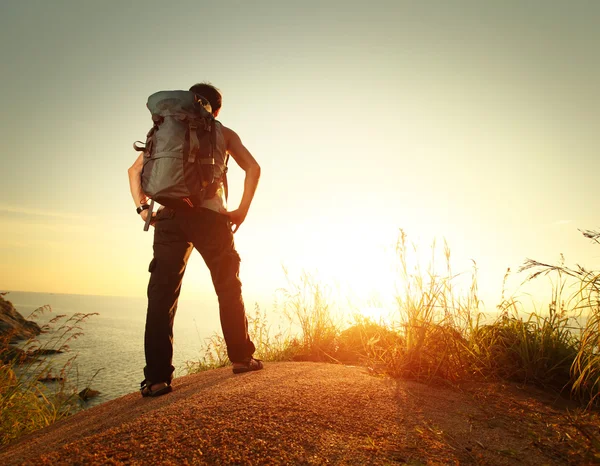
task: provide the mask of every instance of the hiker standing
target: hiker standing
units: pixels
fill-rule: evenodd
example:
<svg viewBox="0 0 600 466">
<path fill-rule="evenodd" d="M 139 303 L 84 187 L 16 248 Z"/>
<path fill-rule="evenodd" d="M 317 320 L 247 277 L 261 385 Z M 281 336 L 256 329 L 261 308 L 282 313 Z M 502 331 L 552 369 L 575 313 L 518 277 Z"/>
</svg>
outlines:
<svg viewBox="0 0 600 466">
<path fill-rule="evenodd" d="M 200 253 L 209 269 L 219 303 L 220 319 L 228 356 L 233 365 L 233 372 L 238 373 L 262 369 L 262 362 L 253 358 L 255 347 L 250 339 L 239 277 L 240 258 L 235 248 L 233 235 L 245 220 L 260 178 L 260 166 L 243 144 L 236 133 L 215 120 L 220 112 L 222 97 L 218 89 L 205 83 L 192 86 L 189 91 L 163 91 L 150 96 L 148 103 L 154 124 L 143 147 L 134 147 L 143 151 L 128 170 L 131 193 L 138 213 L 146 225 L 154 224 L 153 258 L 149 265 L 150 278 L 147 292 L 148 302 L 144 341 L 146 362 L 141 390 L 143 396 L 158 396 L 171 391 L 173 342 L 173 324 L 185 269 L 193 247 Z M 238 209 L 228 211 L 226 206 L 227 184 L 226 180 L 227 162 L 229 154 L 245 172 L 243 194 Z M 154 200 L 163 205 L 156 213 L 152 213 Z"/>
</svg>

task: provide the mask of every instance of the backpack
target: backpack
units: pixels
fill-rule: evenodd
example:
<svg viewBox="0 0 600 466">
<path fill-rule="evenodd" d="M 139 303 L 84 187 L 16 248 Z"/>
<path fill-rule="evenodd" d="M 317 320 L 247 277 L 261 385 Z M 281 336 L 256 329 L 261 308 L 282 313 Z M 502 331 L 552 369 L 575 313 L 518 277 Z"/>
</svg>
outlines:
<svg viewBox="0 0 600 466">
<path fill-rule="evenodd" d="M 147 107 L 152 116 L 153 125 L 147 134 L 145 145 L 137 140 L 133 148 L 144 153 L 141 181 L 142 190 L 151 199 L 150 210 L 143 230 L 148 231 L 155 201 L 163 205 L 174 209 L 187 210 L 198 208 L 204 199 L 209 199 L 214 196 L 221 181 L 226 186 L 227 156 L 216 149 L 217 132 L 220 128 L 213 115 L 211 106 L 207 99 L 190 91 L 159 91 L 148 98 Z"/>
</svg>

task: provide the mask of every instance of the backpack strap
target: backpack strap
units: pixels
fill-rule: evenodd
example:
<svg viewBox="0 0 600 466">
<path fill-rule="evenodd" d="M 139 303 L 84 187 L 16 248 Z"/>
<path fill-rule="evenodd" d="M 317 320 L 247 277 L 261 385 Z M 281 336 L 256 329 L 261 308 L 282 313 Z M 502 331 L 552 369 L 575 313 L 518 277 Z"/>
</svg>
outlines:
<svg viewBox="0 0 600 466">
<path fill-rule="evenodd" d="M 212 117 L 209 121 L 205 120 L 201 121 L 189 120 L 188 126 L 189 128 L 189 148 L 188 163 L 196 164 L 200 178 L 203 190 L 215 182 L 215 168 L 216 162 L 214 157 L 214 153 L 217 143 L 217 133 L 216 120 Z M 200 153 L 200 143 L 197 131 L 200 124 L 204 125 L 203 129 L 210 133 L 210 151 L 208 157 L 201 157 L 196 163 L 196 158 Z M 227 160 L 222 174 L 222 178 L 224 182 L 225 193 L 226 199 L 228 194 L 227 183 L 225 175 L 227 168 Z M 203 170 L 201 167 L 206 165 L 210 166 L 210 171 Z"/>
<path fill-rule="evenodd" d="M 227 176 L 228 168 L 228 163 L 230 155 L 227 151 L 226 153 L 225 160 L 225 165 L 222 172 L 223 188 L 224 186 L 225 201 L 229 200 L 228 199 L 228 180 Z"/>
<path fill-rule="evenodd" d="M 201 159 L 201 164 L 211 165 L 210 176 L 210 180 L 207 181 L 207 185 L 215 182 L 215 163 L 214 152 L 216 148 L 216 123 L 215 118 L 211 119 L 209 128 L 210 132 L 210 152 L 208 158 Z"/>
<path fill-rule="evenodd" d="M 197 124 L 190 120 L 188 125 L 189 131 L 190 144 L 188 160 L 189 163 L 194 163 L 196 158 L 196 154 L 197 154 L 199 150 L 200 144 L 197 133 Z"/>
<path fill-rule="evenodd" d="M 148 210 L 148 214 L 144 227 L 144 231 L 148 231 L 149 229 L 150 224 L 152 220 L 152 216 L 154 204 L 155 203 L 154 199 L 151 199 L 150 206 Z"/>
</svg>

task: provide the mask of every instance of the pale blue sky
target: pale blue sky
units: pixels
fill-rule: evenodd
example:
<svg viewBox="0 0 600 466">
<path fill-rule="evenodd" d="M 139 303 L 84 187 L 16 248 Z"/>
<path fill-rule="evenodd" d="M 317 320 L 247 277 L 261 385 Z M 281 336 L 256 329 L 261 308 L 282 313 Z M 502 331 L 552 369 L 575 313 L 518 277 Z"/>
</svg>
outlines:
<svg viewBox="0 0 600 466">
<path fill-rule="evenodd" d="M 516 268 L 527 256 L 553 262 L 560 254 L 589 266 L 600 263 L 600 252 L 576 230 L 599 228 L 600 112 L 600 3 L 595 1 L 414 1 L 202 2 L 4 1 L 0 7 L 0 58 L 2 65 L 0 140 L 3 180 L 0 189 L 1 254 L 0 287 L 19 290 L 143 295 L 152 235 L 143 232 L 129 196 L 126 170 L 135 157 L 130 143 L 144 136 L 150 121 L 145 104 L 148 95 L 160 89 L 186 88 L 197 81 L 210 80 L 224 92 L 223 123 L 235 129 L 261 164 L 264 173 L 250 216 L 235 238 L 244 259 L 242 273 L 247 293 L 263 296 L 278 287 L 282 263 L 362 282 L 376 278 L 398 228 L 404 228 L 412 240 L 446 236 L 461 270 L 474 258 L 482 270 L 480 285 L 490 296 L 497 295 L 506 266 Z M 211 291 L 201 260 L 195 257 L 184 286 L 187 293 Z M 239 199 L 242 177 L 232 166 L 232 201 Z"/>
</svg>

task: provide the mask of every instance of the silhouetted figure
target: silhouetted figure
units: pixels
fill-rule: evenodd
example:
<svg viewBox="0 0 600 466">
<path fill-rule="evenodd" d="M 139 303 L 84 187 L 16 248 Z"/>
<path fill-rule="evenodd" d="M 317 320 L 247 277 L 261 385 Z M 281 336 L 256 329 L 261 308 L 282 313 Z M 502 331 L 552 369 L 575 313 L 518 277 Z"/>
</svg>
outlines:
<svg viewBox="0 0 600 466">
<path fill-rule="evenodd" d="M 253 358 L 255 347 L 248 335 L 248 328 L 239 276 L 240 258 L 235 248 L 233 236 L 247 216 L 260 176 L 260 166 L 235 132 L 215 120 L 221 110 L 222 96 L 218 89 L 209 84 L 197 84 L 189 88 L 193 98 L 212 114 L 210 118 L 212 145 L 210 156 L 217 174 L 212 185 L 208 185 L 205 195 L 199 203 L 193 196 L 183 199 L 188 204 L 163 206 L 154 215 L 148 205 L 149 197 L 142 188 L 142 177 L 149 177 L 150 164 L 143 174 L 145 163 L 151 163 L 152 129 L 144 150 L 128 170 L 131 193 L 141 219 L 154 226 L 153 258 L 149 265 L 150 278 L 147 292 L 148 304 L 144 341 L 146 362 L 141 390 L 143 396 L 157 396 L 171 392 L 173 343 L 173 324 L 185 269 L 193 247 L 200 253 L 209 269 L 218 298 L 221 324 L 229 358 L 233 365 L 233 372 L 238 373 L 262 369 L 262 362 Z M 229 154 L 245 172 L 243 194 L 238 209 L 228 211 L 226 204 L 226 164 Z M 153 112 L 154 129 L 158 132 L 168 119 L 154 113 L 150 96 L 148 108 Z M 186 144 L 201 145 L 193 129 L 186 131 Z M 174 91 L 186 97 L 187 91 Z M 224 161 L 223 166 L 218 167 L 218 161 Z"/>
</svg>

